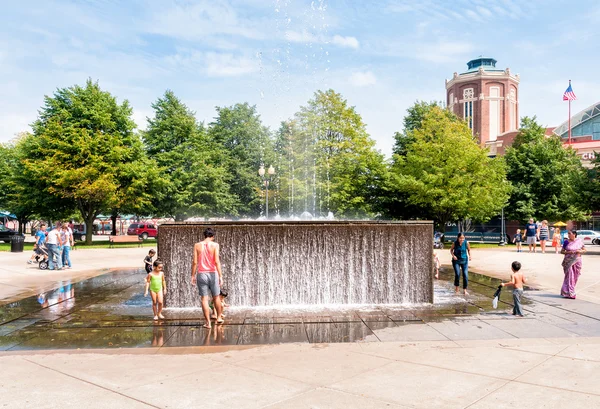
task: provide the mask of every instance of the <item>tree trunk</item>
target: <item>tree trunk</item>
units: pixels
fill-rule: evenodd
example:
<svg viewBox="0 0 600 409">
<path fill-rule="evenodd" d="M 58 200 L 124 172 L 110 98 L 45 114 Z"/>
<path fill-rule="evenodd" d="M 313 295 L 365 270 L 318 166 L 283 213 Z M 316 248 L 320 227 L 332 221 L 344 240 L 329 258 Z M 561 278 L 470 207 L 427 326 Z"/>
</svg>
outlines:
<svg viewBox="0 0 600 409">
<path fill-rule="evenodd" d="M 85 239 L 85 244 L 87 245 L 91 245 L 92 243 L 93 227 L 93 223 L 96 217 L 96 215 L 91 212 L 89 216 L 85 219 L 86 228 Z"/>
<path fill-rule="evenodd" d="M 27 223 L 28 219 L 29 218 L 23 217 L 18 217 L 17 220 L 19 224 L 18 233 L 20 234 L 24 234 L 25 230 L 25 224 Z"/>
<path fill-rule="evenodd" d="M 118 214 L 118 210 L 114 209 L 111 214 L 112 228 L 112 235 L 115 236 L 117 235 L 117 226 L 116 228 Z"/>
</svg>

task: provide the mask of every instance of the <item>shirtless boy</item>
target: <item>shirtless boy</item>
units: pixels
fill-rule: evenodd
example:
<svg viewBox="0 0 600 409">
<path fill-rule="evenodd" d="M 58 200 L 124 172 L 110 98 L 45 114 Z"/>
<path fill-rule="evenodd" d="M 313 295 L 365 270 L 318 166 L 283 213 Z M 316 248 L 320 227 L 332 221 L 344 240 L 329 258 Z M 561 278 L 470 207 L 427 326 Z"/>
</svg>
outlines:
<svg viewBox="0 0 600 409">
<path fill-rule="evenodd" d="M 511 281 L 506 283 L 501 283 L 502 287 L 509 285 L 514 286 L 513 295 L 513 299 L 514 305 L 513 310 L 513 314 L 523 318 L 523 313 L 521 305 L 521 297 L 523 294 L 523 284 L 527 282 L 526 278 L 522 272 L 520 272 L 521 267 L 521 263 L 517 261 L 514 261 L 511 266 L 512 270 Z"/>
</svg>

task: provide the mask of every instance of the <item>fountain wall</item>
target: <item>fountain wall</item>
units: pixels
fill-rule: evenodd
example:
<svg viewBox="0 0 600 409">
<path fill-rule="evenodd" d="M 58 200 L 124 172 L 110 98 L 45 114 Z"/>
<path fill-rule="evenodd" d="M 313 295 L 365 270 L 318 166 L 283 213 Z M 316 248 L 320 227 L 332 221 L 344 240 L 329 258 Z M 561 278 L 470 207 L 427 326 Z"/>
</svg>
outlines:
<svg viewBox="0 0 600 409">
<path fill-rule="evenodd" d="M 433 303 L 432 262 L 432 248 L 433 226 L 431 222 L 408 222 L 249 222 L 167 223 L 160 225 L 158 239 L 158 256 L 164 262 L 167 287 L 165 307 L 200 307 L 200 300 L 196 287 L 190 283 L 194 242 L 202 241 L 205 227 L 215 228 L 215 239 L 221 246 L 221 261 L 225 285 L 228 291 L 228 303 L 237 306 L 371 304 Z"/>
</svg>

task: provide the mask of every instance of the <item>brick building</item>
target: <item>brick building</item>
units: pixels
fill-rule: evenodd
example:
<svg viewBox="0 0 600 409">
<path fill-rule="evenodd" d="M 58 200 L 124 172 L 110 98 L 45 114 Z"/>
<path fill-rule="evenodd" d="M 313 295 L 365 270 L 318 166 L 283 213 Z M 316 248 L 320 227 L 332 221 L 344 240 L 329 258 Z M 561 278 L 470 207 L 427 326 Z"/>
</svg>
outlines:
<svg viewBox="0 0 600 409">
<path fill-rule="evenodd" d="M 519 126 L 519 75 L 512 74 L 509 68 L 503 70 L 496 67 L 496 59 L 481 56 L 467 63 L 468 70 L 460 74 L 455 72 L 452 79 L 446 81 L 446 102 L 448 109 L 452 110 L 458 117 L 465 119 L 482 146 L 490 148 L 490 154 L 495 155 L 498 149 L 502 149 L 503 141 L 502 135 L 513 133 Z"/>
</svg>

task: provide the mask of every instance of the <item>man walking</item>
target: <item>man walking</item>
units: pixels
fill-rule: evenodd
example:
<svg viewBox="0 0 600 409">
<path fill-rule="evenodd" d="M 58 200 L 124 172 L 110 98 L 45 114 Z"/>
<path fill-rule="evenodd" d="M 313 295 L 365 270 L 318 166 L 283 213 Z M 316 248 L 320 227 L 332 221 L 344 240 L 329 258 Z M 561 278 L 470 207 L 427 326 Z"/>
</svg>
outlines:
<svg viewBox="0 0 600 409">
<path fill-rule="evenodd" d="M 526 225 L 526 240 L 529 248 L 529 252 L 536 252 L 536 240 L 539 235 L 539 230 L 537 225 L 531 217 Z"/>
<path fill-rule="evenodd" d="M 221 299 L 220 294 L 223 281 L 219 253 L 220 245 L 214 241 L 214 232 L 212 228 L 208 228 L 204 230 L 204 240 L 195 244 L 193 254 L 191 285 L 197 285 L 201 301 L 202 308 L 206 323 L 202 327 L 211 329 L 209 298 L 211 293 L 216 312 L 216 324 L 223 324 Z"/>
<path fill-rule="evenodd" d="M 62 247 L 61 230 L 61 226 L 59 222 L 57 222 L 55 228 L 49 231 L 46 238 L 46 243 L 49 255 L 48 261 L 49 265 L 49 270 L 54 270 L 54 257 L 56 257 L 58 266 L 57 270 L 62 270 Z"/>
</svg>

